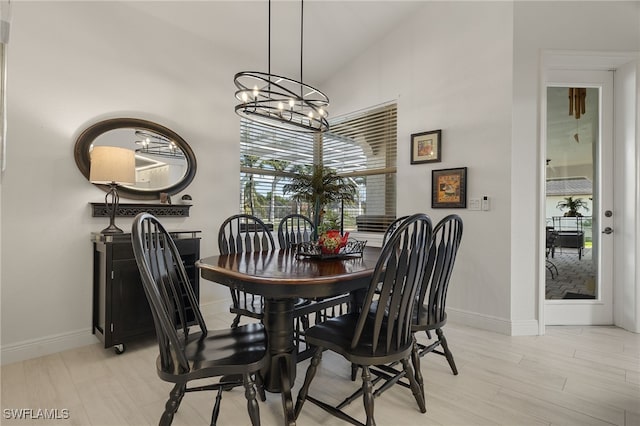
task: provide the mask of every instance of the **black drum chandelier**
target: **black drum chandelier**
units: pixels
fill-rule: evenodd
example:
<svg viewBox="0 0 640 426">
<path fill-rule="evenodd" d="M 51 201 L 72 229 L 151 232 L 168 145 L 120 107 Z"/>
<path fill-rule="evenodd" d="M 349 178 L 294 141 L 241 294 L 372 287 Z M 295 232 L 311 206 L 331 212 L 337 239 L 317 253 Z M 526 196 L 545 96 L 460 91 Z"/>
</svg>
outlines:
<svg viewBox="0 0 640 426">
<path fill-rule="evenodd" d="M 303 30 L 304 0 L 301 0 L 300 45 L 300 81 L 277 75 L 271 73 L 271 0 L 269 0 L 268 25 L 268 72 L 246 71 L 238 72 L 233 79 L 237 89 L 234 95 L 240 103 L 235 106 L 235 112 L 242 117 L 276 128 L 313 133 L 326 131 L 329 127 L 327 119 L 328 114 L 326 109 L 329 104 L 329 99 L 323 92 L 303 82 Z"/>
</svg>

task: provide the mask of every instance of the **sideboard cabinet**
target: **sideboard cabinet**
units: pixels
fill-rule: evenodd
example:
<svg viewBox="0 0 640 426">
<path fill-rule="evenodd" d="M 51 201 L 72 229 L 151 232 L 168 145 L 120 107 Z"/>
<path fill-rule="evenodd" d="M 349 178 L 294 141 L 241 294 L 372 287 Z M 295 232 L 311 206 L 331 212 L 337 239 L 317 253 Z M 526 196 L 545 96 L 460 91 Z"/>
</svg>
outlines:
<svg viewBox="0 0 640 426">
<path fill-rule="evenodd" d="M 93 332 L 104 344 L 105 348 L 113 347 L 118 355 L 126 350 L 126 343 L 156 334 L 154 323 L 142 284 L 133 251 L 130 234 L 104 235 L 95 232 L 92 236 L 94 250 L 93 269 Z M 181 231 L 171 233 L 183 261 L 191 286 L 199 300 L 199 276 L 194 264 L 200 257 L 200 244 L 199 231 Z"/>
</svg>

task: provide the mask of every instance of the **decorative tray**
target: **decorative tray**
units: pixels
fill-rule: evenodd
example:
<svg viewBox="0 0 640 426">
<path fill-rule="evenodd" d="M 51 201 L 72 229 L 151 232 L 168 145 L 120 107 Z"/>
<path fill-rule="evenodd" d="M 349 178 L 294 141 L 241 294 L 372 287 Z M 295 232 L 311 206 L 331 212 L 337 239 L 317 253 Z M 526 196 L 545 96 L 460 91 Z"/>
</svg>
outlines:
<svg viewBox="0 0 640 426">
<path fill-rule="evenodd" d="M 320 245 L 315 242 L 303 242 L 296 245 L 296 256 L 299 258 L 327 259 L 342 259 L 356 257 L 362 257 L 363 251 L 367 241 L 360 241 L 353 239 L 349 239 L 344 247 L 341 247 L 337 253 L 323 253 Z"/>
</svg>

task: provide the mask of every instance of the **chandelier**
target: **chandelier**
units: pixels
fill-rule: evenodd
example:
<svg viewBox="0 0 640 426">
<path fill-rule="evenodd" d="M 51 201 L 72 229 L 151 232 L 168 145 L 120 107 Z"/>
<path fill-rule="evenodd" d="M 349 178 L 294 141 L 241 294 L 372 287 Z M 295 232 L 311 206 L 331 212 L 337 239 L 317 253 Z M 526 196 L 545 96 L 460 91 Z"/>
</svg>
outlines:
<svg viewBox="0 0 640 426">
<path fill-rule="evenodd" d="M 271 73 L 271 0 L 269 0 L 268 29 L 268 72 L 248 71 L 238 72 L 234 77 L 234 82 L 237 88 L 235 96 L 240 103 L 235 106 L 235 111 L 239 116 L 276 128 L 313 133 L 326 131 L 329 127 L 327 119 L 328 114 L 326 109 L 329 104 L 329 99 L 323 92 L 303 82 L 303 28 L 304 0 L 301 0 L 300 41 L 300 81 Z"/>
</svg>

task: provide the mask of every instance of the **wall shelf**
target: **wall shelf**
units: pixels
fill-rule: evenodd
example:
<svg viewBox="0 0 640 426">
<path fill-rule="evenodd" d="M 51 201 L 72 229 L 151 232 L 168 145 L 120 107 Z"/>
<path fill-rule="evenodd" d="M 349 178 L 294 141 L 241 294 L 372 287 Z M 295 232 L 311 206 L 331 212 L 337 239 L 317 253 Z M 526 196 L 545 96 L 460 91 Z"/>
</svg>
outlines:
<svg viewBox="0 0 640 426">
<path fill-rule="evenodd" d="M 147 212 L 157 217 L 189 217 L 189 210 L 192 204 L 160 204 L 138 203 L 120 203 L 116 215 L 118 217 L 133 217 L 142 212 Z M 92 217 L 109 217 L 109 215 L 105 203 L 90 203 L 92 210 Z"/>
</svg>

